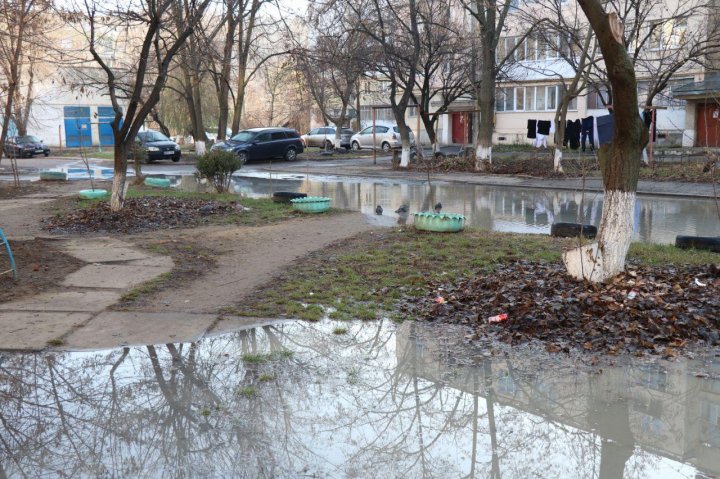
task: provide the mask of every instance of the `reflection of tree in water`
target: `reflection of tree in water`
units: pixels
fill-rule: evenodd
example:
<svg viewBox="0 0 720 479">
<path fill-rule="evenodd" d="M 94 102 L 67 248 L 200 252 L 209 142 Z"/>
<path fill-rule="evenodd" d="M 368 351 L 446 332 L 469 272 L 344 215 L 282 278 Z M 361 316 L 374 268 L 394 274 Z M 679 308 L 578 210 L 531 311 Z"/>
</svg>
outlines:
<svg viewBox="0 0 720 479">
<path fill-rule="evenodd" d="M 206 339 L 194 344 L 169 344 L 96 353 L 10 355 L 0 361 L 0 477 L 155 476 L 186 477 L 478 477 L 486 478 L 565 477 L 615 478 L 625 473 L 641 478 L 657 457 L 633 451 L 638 440 L 629 429 L 629 400 L 610 395 L 621 383 L 607 383 L 606 376 L 571 375 L 563 368 L 544 372 L 530 361 L 494 357 L 463 345 L 463 334 L 442 337 L 414 322 L 403 324 L 397 337 L 391 323 L 383 321 L 349 323 L 347 335 L 332 335 L 333 324 L 286 323 Z"/>
</svg>

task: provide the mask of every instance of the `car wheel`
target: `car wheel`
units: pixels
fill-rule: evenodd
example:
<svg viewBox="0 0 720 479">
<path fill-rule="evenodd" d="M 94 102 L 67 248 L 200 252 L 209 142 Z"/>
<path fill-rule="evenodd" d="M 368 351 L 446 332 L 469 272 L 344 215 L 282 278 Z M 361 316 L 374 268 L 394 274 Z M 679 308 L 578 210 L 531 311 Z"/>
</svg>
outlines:
<svg viewBox="0 0 720 479">
<path fill-rule="evenodd" d="M 297 152 L 295 148 L 296 147 L 289 147 L 286 152 L 284 156 L 285 160 L 290 161 L 295 161 L 297 158 Z"/>
<path fill-rule="evenodd" d="M 389 143 L 387 142 L 383 142 L 381 147 L 383 151 L 387 153 L 388 152 L 391 150 L 391 147 Z"/>
<path fill-rule="evenodd" d="M 44 156 L 47 157 L 49 156 L 49 152 L 44 152 Z"/>
<path fill-rule="evenodd" d="M 172 161 L 175 162 L 179 162 L 181 158 L 181 156 L 179 155 L 177 156 L 173 156 Z"/>
<path fill-rule="evenodd" d="M 326 150 L 329 150 L 334 148 L 333 144 L 330 140 L 326 140 L 324 146 Z"/>
<path fill-rule="evenodd" d="M 247 162 L 248 157 L 247 152 L 243 151 L 237 153 L 239 158 L 243 163 Z"/>
<path fill-rule="evenodd" d="M 353 141 L 351 146 L 352 148 L 352 150 L 358 151 L 362 148 L 360 148 L 360 144 L 357 141 Z"/>
</svg>

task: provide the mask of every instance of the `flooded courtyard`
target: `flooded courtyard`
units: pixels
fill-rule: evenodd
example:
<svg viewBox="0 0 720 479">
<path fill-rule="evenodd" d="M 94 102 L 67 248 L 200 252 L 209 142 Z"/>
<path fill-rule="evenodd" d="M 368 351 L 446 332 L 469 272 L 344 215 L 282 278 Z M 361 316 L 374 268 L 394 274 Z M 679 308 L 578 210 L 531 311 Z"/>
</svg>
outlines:
<svg viewBox="0 0 720 479">
<path fill-rule="evenodd" d="M 592 367 L 563 355 L 549 355 L 524 348 L 513 355 L 466 345 L 465 330 L 416 323 L 324 321 L 319 323 L 285 322 L 205 338 L 197 342 L 135 347 L 101 351 L 24 354 L 0 353 L 0 477 L 319 477 L 528 478 L 532 477 L 665 478 L 708 478 L 720 475 L 720 358 L 711 355 L 691 361 L 659 362 L 637 359 L 615 366 Z"/>
<path fill-rule="evenodd" d="M 603 200 L 603 193 L 562 190 L 521 188 L 509 186 L 490 186 L 441 182 L 407 181 L 329 177 L 295 174 L 272 174 L 257 172 L 233 177 L 233 192 L 251 197 L 266 197 L 277 191 L 303 192 L 309 195 L 330 197 L 332 207 L 363 212 L 378 226 L 392 226 L 412 222 L 412 214 L 408 219 L 393 212 L 400 206 L 407 203 L 411 212 L 430 211 L 437 202 L 442 202 L 444 212 L 466 215 L 468 226 L 493 231 L 524 233 L 549 234 L 551 225 L 557 222 L 578 222 L 599 225 Z M 716 202 L 710 198 L 696 198 L 638 195 L 635 210 L 635 241 L 654 243 L 674 244 L 676 235 L 709 236 L 720 236 L 720 214 Z M 193 176 L 168 176 L 175 186 L 192 192 L 202 188 Z M 382 216 L 375 215 L 376 205 L 381 205 L 384 211 Z"/>
</svg>

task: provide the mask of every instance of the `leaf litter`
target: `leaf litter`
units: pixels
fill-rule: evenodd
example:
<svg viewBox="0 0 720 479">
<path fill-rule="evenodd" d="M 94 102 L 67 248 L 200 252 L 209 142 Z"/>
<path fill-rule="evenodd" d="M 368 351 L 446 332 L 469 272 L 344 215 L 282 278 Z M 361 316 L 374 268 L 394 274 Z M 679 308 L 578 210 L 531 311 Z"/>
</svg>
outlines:
<svg viewBox="0 0 720 479">
<path fill-rule="evenodd" d="M 578 281 L 567 275 L 562 264 L 515 260 L 456 283 L 429 283 L 430 291 L 425 299 L 415 306 L 407 305 L 405 309 L 428 320 L 469 326 L 474 330 L 467 338 L 474 340 L 494 338 L 513 345 L 540 339 L 548 352 L 568 352 L 572 349 L 595 353 L 617 354 L 626 353 L 638 355 L 651 354 L 671 358 L 678 356 L 686 345 L 693 344 L 720 346 L 720 265 L 670 265 L 658 267 L 629 264 L 624 272 L 608 282 L 600 284 Z M 492 320 L 506 314 L 502 321 Z"/>
</svg>

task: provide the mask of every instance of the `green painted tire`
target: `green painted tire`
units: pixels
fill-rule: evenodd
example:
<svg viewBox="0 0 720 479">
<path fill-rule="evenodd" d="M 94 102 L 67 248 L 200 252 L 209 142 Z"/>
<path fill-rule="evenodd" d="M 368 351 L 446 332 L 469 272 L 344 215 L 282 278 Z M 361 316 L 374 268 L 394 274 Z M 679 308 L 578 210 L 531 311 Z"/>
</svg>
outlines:
<svg viewBox="0 0 720 479">
<path fill-rule="evenodd" d="M 104 189 L 91 189 L 87 190 L 80 190 L 79 193 L 80 197 L 84 199 L 95 199 L 102 198 L 107 196 L 107 191 Z"/>
<path fill-rule="evenodd" d="M 40 171 L 40 180 L 47 181 L 67 181 L 67 173 L 60 171 Z"/>
<path fill-rule="evenodd" d="M 164 188 L 170 187 L 170 180 L 165 178 L 155 178 L 147 177 L 149 178 L 145 178 L 144 183 L 145 185 L 150 186 Z"/>
<path fill-rule="evenodd" d="M 330 198 L 324 197 L 315 197 L 309 196 L 304 198 L 297 198 L 290 200 L 293 206 L 293 209 L 304 213 L 321 213 L 330 210 Z"/>
<path fill-rule="evenodd" d="M 414 213 L 414 224 L 416 229 L 425 231 L 440 232 L 459 232 L 464 228 L 465 216 L 460 214 L 439 213 L 425 212 Z"/>
</svg>

